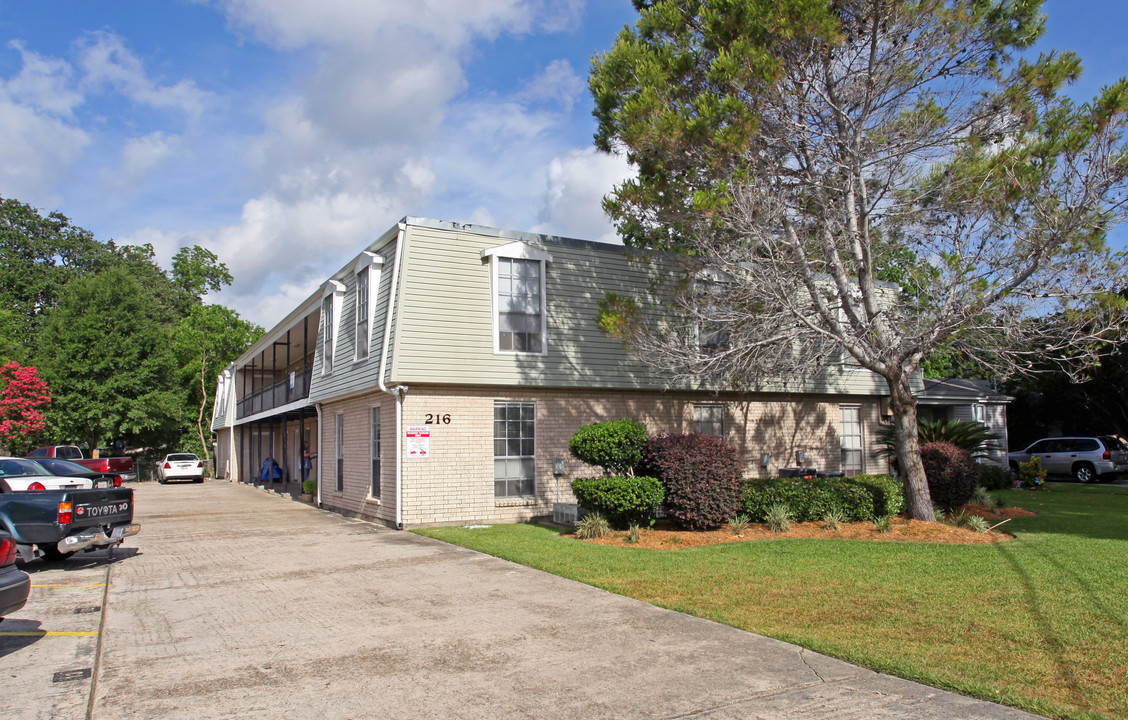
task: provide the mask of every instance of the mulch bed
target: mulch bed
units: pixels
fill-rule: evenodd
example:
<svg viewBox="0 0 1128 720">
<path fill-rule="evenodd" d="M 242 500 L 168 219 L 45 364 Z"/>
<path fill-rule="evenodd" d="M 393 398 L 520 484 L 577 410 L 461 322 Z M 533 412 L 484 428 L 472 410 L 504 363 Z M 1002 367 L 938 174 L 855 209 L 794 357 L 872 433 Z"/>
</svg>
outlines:
<svg viewBox="0 0 1128 720">
<path fill-rule="evenodd" d="M 878 532 L 872 522 L 841 523 L 838 530 L 825 530 L 821 522 L 793 523 L 789 531 L 782 533 L 773 532 L 764 524 L 750 524 L 741 536 L 735 535 L 728 526 L 708 531 L 694 531 L 676 530 L 669 524 L 658 523 L 653 529 L 640 529 L 637 543 L 627 543 L 628 532 L 617 531 L 606 537 L 585 541 L 598 544 L 649 549 L 669 549 L 758 540 L 800 538 L 852 539 L 856 540 L 926 542 L 957 544 L 989 544 L 1012 540 L 1013 536 L 1005 532 L 1005 524 L 985 534 L 940 523 L 929 523 L 899 517 L 892 519 L 890 532 Z M 993 510 L 981 505 L 968 505 L 963 509 L 967 514 L 981 516 L 993 524 L 1015 517 L 1025 517 L 1037 514 L 1021 508 L 1010 507 Z"/>
</svg>

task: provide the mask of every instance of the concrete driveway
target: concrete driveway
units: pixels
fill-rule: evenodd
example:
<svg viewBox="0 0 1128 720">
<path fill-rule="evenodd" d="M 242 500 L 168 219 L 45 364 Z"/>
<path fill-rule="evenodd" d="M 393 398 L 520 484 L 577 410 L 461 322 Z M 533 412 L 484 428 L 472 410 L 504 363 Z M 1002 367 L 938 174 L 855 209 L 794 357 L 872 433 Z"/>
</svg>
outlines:
<svg viewBox="0 0 1128 720">
<path fill-rule="evenodd" d="M 331 720 L 353 718 L 867 718 L 1031 718 L 1035 716 L 874 673 L 783 643 L 662 609 L 464 549 L 338 516 L 245 486 L 210 481 L 202 485 L 143 485 L 137 488 L 137 516 L 144 530 L 126 544 L 138 548 L 110 565 L 100 643 L 91 686 L 90 718 L 250 718 Z"/>
</svg>

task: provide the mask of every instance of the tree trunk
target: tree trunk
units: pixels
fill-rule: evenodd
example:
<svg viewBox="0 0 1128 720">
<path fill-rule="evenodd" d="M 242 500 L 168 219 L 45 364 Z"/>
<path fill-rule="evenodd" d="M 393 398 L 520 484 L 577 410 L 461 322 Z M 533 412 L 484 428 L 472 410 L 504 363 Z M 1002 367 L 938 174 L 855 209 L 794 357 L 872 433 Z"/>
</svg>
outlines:
<svg viewBox="0 0 1128 720">
<path fill-rule="evenodd" d="M 202 399 L 201 405 L 198 412 L 197 425 L 199 438 L 202 450 L 205 456 L 205 470 L 209 465 L 211 460 L 208 443 L 205 440 L 203 425 L 204 412 L 206 407 L 208 398 L 205 373 L 207 368 L 206 359 L 206 349 L 201 356 L 201 372 L 200 379 L 201 383 Z"/>
<path fill-rule="evenodd" d="M 903 375 L 895 378 L 887 378 L 891 394 L 891 405 L 895 429 L 896 445 L 896 456 L 903 479 L 905 500 L 909 516 L 913 519 L 931 522 L 936 522 L 935 515 L 921 457 L 918 430 L 917 403 L 909 385 L 909 376 Z"/>
</svg>

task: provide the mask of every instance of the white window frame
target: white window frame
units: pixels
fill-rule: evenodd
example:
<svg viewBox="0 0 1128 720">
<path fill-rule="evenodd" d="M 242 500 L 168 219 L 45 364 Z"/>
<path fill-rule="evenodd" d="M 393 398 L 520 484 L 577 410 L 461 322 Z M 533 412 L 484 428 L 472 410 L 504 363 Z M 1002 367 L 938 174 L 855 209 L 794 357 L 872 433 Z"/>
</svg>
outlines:
<svg viewBox="0 0 1128 720">
<path fill-rule="evenodd" d="M 493 421 L 494 497 L 497 501 L 536 497 L 538 483 L 536 469 L 536 403 L 528 401 L 495 400 Z M 515 422 L 519 425 L 523 420 L 497 419 L 498 408 L 505 408 L 506 414 L 513 406 L 522 409 L 531 409 L 533 426 L 531 438 L 526 438 L 519 429 L 516 438 L 509 435 L 510 423 Z M 515 480 L 519 482 L 526 479 L 531 480 L 532 487 L 530 493 L 508 493 L 498 494 L 498 482 L 510 483 Z M 531 463 L 533 475 L 529 478 L 518 477 L 505 473 L 502 478 L 498 477 L 499 461 L 507 468 L 513 463 L 520 467 Z M 513 440 L 520 444 L 527 439 L 531 441 L 531 454 L 520 451 L 516 454 L 510 454 L 508 443 Z M 498 422 L 505 424 L 505 432 L 500 438 L 498 431 Z M 506 443 L 505 452 L 499 452 L 498 442 Z"/>
<path fill-rule="evenodd" d="M 370 355 L 376 293 L 381 277 L 384 257 L 365 251 L 361 255 L 354 267 L 355 298 L 354 315 L 354 362 L 366 360 Z M 367 280 L 367 292 L 362 299 L 360 290 L 360 280 L 363 275 Z"/>
<path fill-rule="evenodd" d="M 482 250 L 481 257 L 489 259 L 491 279 L 491 293 L 493 309 L 493 342 L 495 354 L 547 356 L 548 352 L 546 272 L 548 263 L 552 262 L 552 256 L 546 252 L 522 242 L 515 242 L 506 245 Z M 499 279 L 499 261 L 501 258 L 536 262 L 540 263 L 539 282 L 540 308 L 539 312 L 540 324 L 539 332 L 541 340 L 539 352 L 511 350 L 502 350 L 500 346 L 500 327 L 501 305 L 498 294 L 500 286 Z"/>
<path fill-rule="evenodd" d="M 861 405 L 839 405 L 840 417 L 839 427 L 840 445 L 842 451 L 841 470 L 847 474 L 861 474 L 865 472 L 864 433 L 864 422 Z M 848 411 L 856 413 L 857 421 L 857 433 L 848 435 L 845 431 L 845 416 Z M 857 453 L 858 462 L 856 467 L 847 465 L 847 452 Z M 857 445 L 848 444 L 848 439 L 857 437 Z"/>
<path fill-rule="evenodd" d="M 972 412 L 972 419 L 980 424 L 987 425 L 987 418 L 986 405 L 982 403 L 974 403 L 971 408 Z"/>
<path fill-rule="evenodd" d="M 328 375 L 332 373 L 335 363 L 337 347 L 339 343 L 340 318 L 345 290 L 344 284 L 335 280 L 328 280 L 323 287 L 321 309 L 321 324 L 322 328 L 321 347 L 322 354 L 321 375 Z M 329 316 L 326 319 L 327 307 Z"/>
<path fill-rule="evenodd" d="M 696 301 L 701 305 L 706 312 L 716 309 L 716 305 L 702 295 L 715 294 L 721 294 L 724 288 L 729 287 L 735 282 L 733 277 L 729 274 L 715 269 L 706 269 L 698 272 L 694 280 L 694 292 Z M 703 326 L 700 318 L 694 320 L 693 329 L 695 342 L 698 355 L 702 357 L 715 354 L 728 348 L 730 344 L 730 339 L 727 332 L 723 329 L 715 327 L 710 330 Z M 713 289 L 718 291 L 712 294 Z"/>
</svg>

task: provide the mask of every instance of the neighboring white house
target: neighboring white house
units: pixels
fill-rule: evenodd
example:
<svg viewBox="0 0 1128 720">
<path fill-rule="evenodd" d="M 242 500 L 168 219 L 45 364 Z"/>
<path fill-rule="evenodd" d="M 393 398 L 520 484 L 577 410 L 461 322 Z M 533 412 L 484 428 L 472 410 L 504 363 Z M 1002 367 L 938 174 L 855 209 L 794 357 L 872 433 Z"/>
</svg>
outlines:
<svg viewBox="0 0 1128 720">
<path fill-rule="evenodd" d="M 598 472 L 569 456 L 568 440 L 582 424 L 630 416 L 645 423 L 651 433 L 700 431 L 721 435 L 740 451 L 747 476 L 774 475 L 783 467 L 804 466 L 850 474 L 888 471 L 888 462 L 875 458 L 878 423 L 888 414 L 887 388 L 880 376 L 837 365 L 811 377 L 750 394 L 709 387 L 676 387 L 605 335 L 593 321 L 606 291 L 643 298 L 652 292 L 652 266 L 629 262 L 622 246 L 408 217 L 381 235 L 346 263 L 218 378 L 214 420 L 218 472 L 241 482 L 264 481 L 281 490 L 297 494 L 303 443 L 318 457 L 310 477 L 319 479 L 318 499 L 323 507 L 401 527 L 451 523 L 520 521 L 551 514 L 556 502 L 571 502 L 570 481 Z"/>
<path fill-rule="evenodd" d="M 1000 438 L 991 443 L 988 455 L 981 461 L 1006 468 L 1008 444 L 1007 427 L 1007 406 L 1014 398 L 994 390 L 988 380 L 946 379 L 924 379 L 924 390 L 918 394 L 918 417 L 922 420 L 954 420 L 979 422 Z"/>
</svg>

